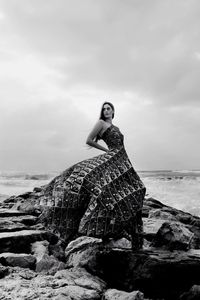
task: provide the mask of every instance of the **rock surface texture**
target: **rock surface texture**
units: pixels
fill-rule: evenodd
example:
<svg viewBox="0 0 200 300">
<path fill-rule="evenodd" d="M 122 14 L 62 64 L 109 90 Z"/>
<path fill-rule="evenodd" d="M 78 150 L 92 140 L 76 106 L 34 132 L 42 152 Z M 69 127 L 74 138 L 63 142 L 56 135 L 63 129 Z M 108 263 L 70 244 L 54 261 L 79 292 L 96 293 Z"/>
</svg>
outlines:
<svg viewBox="0 0 200 300">
<path fill-rule="evenodd" d="M 165 205 L 153 198 L 145 199 L 143 208 L 144 242 L 144 248 L 138 251 L 131 251 L 131 243 L 126 235 L 118 240 L 111 240 L 104 244 L 101 239 L 85 236 L 81 236 L 72 241 L 68 245 L 64 245 L 57 235 L 45 230 L 37 221 L 40 213 L 40 208 L 37 204 L 42 192 L 42 186 L 31 192 L 8 198 L 0 205 L 0 300 L 32 300 L 37 299 L 72 300 L 146 300 L 200 300 L 200 218 Z"/>
</svg>

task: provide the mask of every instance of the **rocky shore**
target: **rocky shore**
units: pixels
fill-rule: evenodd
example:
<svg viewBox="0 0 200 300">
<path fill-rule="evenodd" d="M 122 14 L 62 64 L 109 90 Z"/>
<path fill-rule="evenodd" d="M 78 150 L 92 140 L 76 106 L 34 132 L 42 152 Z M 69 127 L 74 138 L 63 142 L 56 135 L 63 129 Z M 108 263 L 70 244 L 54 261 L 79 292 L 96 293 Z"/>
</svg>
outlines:
<svg viewBox="0 0 200 300">
<path fill-rule="evenodd" d="M 200 218 L 166 205 L 153 198 L 146 198 L 143 205 L 144 243 L 143 249 L 138 251 L 131 251 L 131 242 L 125 238 L 103 244 L 101 240 L 85 236 L 81 236 L 71 242 L 65 247 L 56 235 L 45 230 L 38 220 L 40 209 L 39 203 L 42 196 L 42 187 L 38 187 L 31 192 L 5 199 L 0 206 L 0 300 L 46 299 L 61 300 L 142 300 L 200 300 Z"/>
</svg>

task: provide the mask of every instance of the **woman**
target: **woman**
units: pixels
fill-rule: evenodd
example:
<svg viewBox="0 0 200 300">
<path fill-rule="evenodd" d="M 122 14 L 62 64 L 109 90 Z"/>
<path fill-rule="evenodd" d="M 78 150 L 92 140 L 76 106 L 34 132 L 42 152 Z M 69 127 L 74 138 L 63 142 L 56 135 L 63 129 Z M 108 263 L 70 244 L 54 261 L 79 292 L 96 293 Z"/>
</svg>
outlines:
<svg viewBox="0 0 200 300">
<path fill-rule="evenodd" d="M 100 118 L 87 138 L 86 143 L 91 146 L 106 152 L 92 158 L 81 161 L 70 167 L 59 176 L 53 179 L 44 189 L 44 194 L 40 203 L 44 210 L 39 219 L 45 223 L 46 227 L 60 235 L 66 243 L 70 241 L 78 235 L 86 235 L 101 238 L 104 242 L 110 238 L 116 239 L 125 236 L 131 237 L 133 249 L 138 249 L 142 247 L 142 207 L 146 189 L 143 183 L 134 169 L 128 157 L 124 147 L 124 137 L 117 126 L 113 125 L 112 122 L 115 113 L 113 104 L 109 102 L 104 102 L 101 109 Z M 107 149 L 96 142 L 101 139 L 107 144 Z"/>
</svg>

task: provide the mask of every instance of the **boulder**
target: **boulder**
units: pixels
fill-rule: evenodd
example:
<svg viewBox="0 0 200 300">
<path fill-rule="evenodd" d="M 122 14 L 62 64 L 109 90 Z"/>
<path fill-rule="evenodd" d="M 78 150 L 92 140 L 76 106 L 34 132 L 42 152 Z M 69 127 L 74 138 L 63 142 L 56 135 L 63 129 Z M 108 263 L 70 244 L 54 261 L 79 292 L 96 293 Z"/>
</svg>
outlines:
<svg viewBox="0 0 200 300">
<path fill-rule="evenodd" d="M 6 276 L 6 274 L 7 276 L 9 272 L 8 268 L 0 264 L 0 279 Z"/>
<path fill-rule="evenodd" d="M 139 291 L 128 292 L 120 291 L 116 289 L 109 289 L 105 292 L 104 297 L 104 299 L 107 300 L 144 300 L 144 294 Z"/>
<path fill-rule="evenodd" d="M 30 270 L 25 272 L 26 269 L 13 269 L 12 273 L 5 278 L 1 279 L 0 282 L 1 299 L 6 299 L 25 300 L 29 299 L 36 300 L 40 299 L 45 300 L 49 299 L 56 300 L 101 300 L 104 289 L 106 285 L 102 280 L 88 273 L 84 270 L 80 269 L 62 270 L 57 272 L 54 276 L 50 275 L 36 274 Z"/>
<path fill-rule="evenodd" d="M 103 279 L 107 283 L 110 288 L 122 290 L 127 292 L 131 292 L 135 290 L 138 290 L 144 293 L 145 298 L 155 299 L 178 300 L 180 295 L 189 290 L 192 285 L 200 285 L 200 250 L 180 251 L 176 250 L 172 252 L 165 250 L 152 248 L 147 250 L 142 250 L 133 253 L 132 251 L 126 250 L 113 249 L 101 252 L 97 257 L 97 263 L 100 267 L 96 269 L 95 274 Z"/>
<path fill-rule="evenodd" d="M 32 255 L 24 253 L 17 253 L 19 254 L 13 253 L 1 253 L 0 256 L 0 263 L 5 266 L 14 266 L 12 267 L 18 266 L 22 268 L 26 268 L 35 269 L 36 258 Z"/>
<path fill-rule="evenodd" d="M 168 223 L 170 222 L 165 222 L 158 231 L 151 244 L 152 246 L 157 247 L 163 247 L 170 250 L 175 250 L 173 249 L 182 250 L 187 250 L 190 248 L 192 239 L 194 235 L 194 234 L 183 225 L 180 223 L 174 222 Z"/>
<path fill-rule="evenodd" d="M 0 232 L 7 232 L 18 231 L 28 229 L 28 227 L 23 224 L 22 224 L 19 222 L 13 222 L 9 220 L 6 219 L 8 218 L 4 218 L 0 219 Z"/>
<path fill-rule="evenodd" d="M 36 259 L 36 269 L 35 267 L 36 272 L 40 272 L 40 273 L 53 275 L 54 274 L 59 270 L 65 269 L 66 268 L 65 263 L 60 261 L 55 257 L 53 255 L 49 255 L 49 249 L 48 251 L 49 243 L 48 241 L 38 241 L 32 244 L 32 252 L 34 256 Z"/>
<path fill-rule="evenodd" d="M 86 236 L 82 236 L 73 241 L 69 243 L 65 250 L 66 262 L 67 267 L 85 267 L 90 270 L 95 272 L 96 268 L 98 268 L 96 260 L 97 256 L 99 252 L 102 247 L 102 243 L 101 239 Z"/>
<path fill-rule="evenodd" d="M 58 237 L 50 232 L 46 231 L 34 230 L 23 230 L 19 231 L 11 232 L 6 232 L 0 233 L 0 253 L 5 252 L 26 253 L 30 253 L 31 251 L 31 244 L 35 242 L 35 241 L 46 240 L 53 244 L 57 242 L 58 238 Z"/>
<path fill-rule="evenodd" d="M 152 241 L 155 237 L 158 231 L 161 227 L 166 221 L 165 219 L 153 218 L 143 218 L 143 229 L 144 233 L 143 234 L 145 239 L 149 241 Z"/>
</svg>

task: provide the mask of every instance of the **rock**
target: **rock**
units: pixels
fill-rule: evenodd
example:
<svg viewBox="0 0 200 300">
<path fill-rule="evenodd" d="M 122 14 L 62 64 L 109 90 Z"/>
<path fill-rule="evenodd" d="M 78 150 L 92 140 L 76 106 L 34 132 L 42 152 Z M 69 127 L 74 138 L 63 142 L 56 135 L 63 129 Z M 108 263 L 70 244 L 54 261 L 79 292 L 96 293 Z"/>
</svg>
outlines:
<svg viewBox="0 0 200 300">
<path fill-rule="evenodd" d="M 18 222 L 28 226 L 31 226 L 36 224 L 38 218 L 36 216 L 28 215 L 21 215 L 23 216 L 11 217 L 7 218 L 7 220 L 18 223 Z"/>
<path fill-rule="evenodd" d="M 147 217 L 152 218 L 157 218 L 167 220 L 173 221 L 177 221 L 176 217 L 168 212 L 163 211 L 160 209 L 153 209 L 149 212 L 149 216 Z"/>
<path fill-rule="evenodd" d="M 23 253 L 18 254 L 14 253 L 3 253 L 1 254 L 0 255 L 0 263 L 5 266 L 18 266 L 22 268 L 28 268 L 33 269 L 35 268 L 36 258 L 33 256 L 29 254 Z"/>
<path fill-rule="evenodd" d="M 165 247 L 166 249 L 173 250 L 175 249 L 180 250 L 188 250 L 190 247 L 191 242 L 194 235 L 191 231 L 190 231 L 183 225 L 182 224 L 173 222 L 174 223 L 165 222 L 161 227 L 153 240 L 151 245 L 155 247 Z"/>
<path fill-rule="evenodd" d="M 96 276 L 94 276 L 87 272 L 85 269 L 81 268 L 74 268 L 72 269 L 66 270 L 62 270 L 57 272 L 54 277 L 60 279 L 61 279 L 65 282 L 71 283 L 72 285 L 76 284 L 74 285 L 80 286 L 84 288 L 93 289 L 99 292 L 100 294 L 106 288 L 106 284 L 103 280 Z"/>
<path fill-rule="evenodd" d="M 36 272 L 40 272 L 40 273 L 53 275 L 54 274 L 59 270 L 65 269 L 66 267 L 64 263 L 60 261 L 52 255 L 50 257 L 48 249 L 49 243 L 48 241 L 41 241 L 33 243 L 32 248 L 32 252 L 36 259 L 36 269 L 35 267 Z"/>
<path fill-rule="evenodd" d="M 31 244 L 36 241 L 43 240 L 47 240 L 52 244 L 57 242 L 58 238 L 58 237 L 53 234 L 52 233 L 47 231 L 31 230 L 23 230 L 21 231 L 1 233 L 0 234 L 0 253 L 5 252 L 10 252 L 21 253 L 19 252 L 26 253 L 30 253 L 31 249 Z"/>
<path fill-rule="evenodd" d="M 109 248 L 127 249 L 130 249 L 128 250 L 132 249 L 131 241 L 125 238 L 120 238 L 122 239 L 115 240 L 111 239 L 107 244 L 106 242 L 106 247 Z"/>
<path fill-rule="evenodd" d="M 3 266 L 0 264 L 0 279 L 6 276 L 7 274 L 8 276 L 9 271 L 7 267 Z"/>
<path fill-rule="evenodd" d="M 25 192 L 25 193 L 18 195 L 17 198 L 27 199 L 34 195 L 32 192 Z"/>
<path fill-rule="evenodd" d="M 151 208 L 161 208 L 165 207 L 165 205 L 159 201 L 151 197 L 149 198 L 145 198 L 144 202 L 144 206 L 145 205 Z"/>
<path fill-rule="evenodd" d="M 6 217 L 19 216 L 26 215 L 26 213 L 21 211 L 8 209 L 0 209 L 0 218 L 2 217 Z"/>
<path fill-rule="evenodd" d="M 62 270 L 66 268 L 66 267 L 65 263 L 60 261 L 53 256 L 53 255 L 50 256 L 46 254 L 42 257 L 42 259 L 36 263 L 36 267 L 35 271 L 38 272 L 45 274 L 47 274 L 54 275 L 58 270 Z"/>
<path fill-rule="evenodd" d="M 144 238 L 148 240 L 148 241 L 152 241 L 154 237 L 155 239 L 156 234 L 161 227 L 166 221 L 165 219 L 151 218 L 143 218 L 143 224 Z"/>
<path fill-rule="evenodd" d="M 24 214 L 29 214 L 38 216 L 41 212 L 41 211 L 38 206 L 35 198 L 30 198 L 25 200 L 20 198 L 20 200 L 19 200 L 13 205 L 12 210 L 16 210 L 26 213 Z"/>
<path fill-rule="evenodd" d="M 49 253 L 59 260 L 60 260 L 65 262 L 65 246 L 63 245 L 61 240 L 58 240 L 58 243 L 54 244 L 50 244 L 49 247 Z"/>
<path fill-rule="evenodd" d="M 184 293 L 180 296 L 180 300 L 199 300 L 200 298 L 200 285 L 194 285 L 189 291 Z"/>
<path fill-rule="evenodd" d="M 116 289 L 109 289 L 105 292 L 104 297 L 104 299 L 107 300 L 144 300 L 144 294 L 139 291 L 128 292 L 120 291 Z"/>
<path fill-rule="evenodd" d="M 42 191 L 42 188 L 40 187 L 34 187 L 33 192 L 36 192 L 37 193 Z"/>
<path fill-rule="evenodd" d="M 32 244 L 31 252 L 35 257 L 37 262 L 38 262 L 42 259 L 44 255 L 49 254 L 49 249 L 48 251 L 49 243 L 47 240 L 42 240 L 44 241 L 37 241 Z"/>
<path fill-rule="evenodd" d="M 200 271 L 200 250 L 176 251 L 171 252 L 164 250 L 153 249 L 143 250 L 134 253 L 128 250 L 121 250 L 113 249 L 109 251 L 102 251 L 97 258 L 97 262 L 101 269 L 96 269 L 96 275 L 101 277 L 108 285 L 111 288 L 117 289 L 129 292 L 136 290 L 142 291 L 146 298 L 154 299 L 178 300 L 180 295 L 188 290 L 193 284 L 200 284 L 200 279 L 199 275 Z"/>
<path fill-rule="evenodd" d="M 3 200 L 3 203 L 13 203 L 13 205 L 16 201 L 17 203 L 18 197 L 14 196 L 10 196 L 12 197 L 9 197 Z"/>
<path fill-rule="evenodd" d="M 7 218 L 4 218 L 0 219 L 0 232 L 9 232 L 23 230 L 28 229 L 28 227 L 23 224 L 22 224 L 18 222 L 12 222 L 12 221 L 5 219 Z"/>
<path fill-rule="evenodd" d="M 95 272 L 96 268 L 98 268 L 96 260 L 96 257 L 102 247 L 102 243 L 101 239 L 86 236 L 82 236 L 73 241 L 69 243 L 65 250 L 66 262 L 67 267 L 85 267 L 90 270 Z"/>
<path fill-rule="evenodd" d="M 100 279 L 87 273 L 85 270 L 68 270 L 58 271 L 55 276 L 51 275 L 47 275 L 32 273 L 29 269 L 29 273 L 25 273 L 24 270 L 16 269 L 9 275 L 1 280 L 0 281 L 1 299 L 29 300 L 27 299 L 36 300 L 40 299 L 45 300 L 49 299 L 56 300 L 73 300 L 100 300 L 104 291 L 105 283 Z"/>
</svg>

